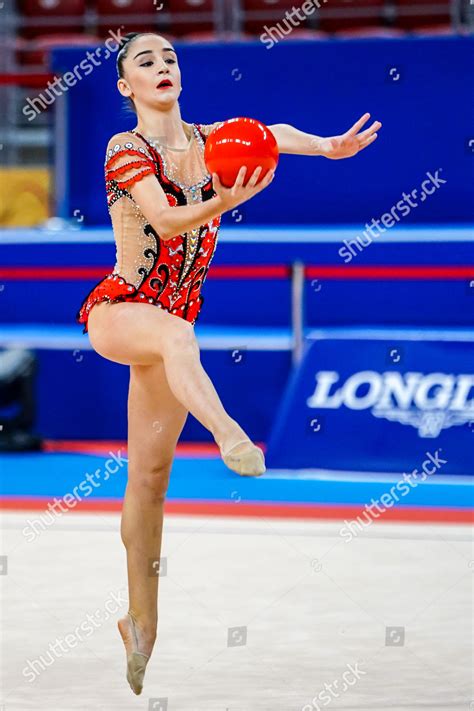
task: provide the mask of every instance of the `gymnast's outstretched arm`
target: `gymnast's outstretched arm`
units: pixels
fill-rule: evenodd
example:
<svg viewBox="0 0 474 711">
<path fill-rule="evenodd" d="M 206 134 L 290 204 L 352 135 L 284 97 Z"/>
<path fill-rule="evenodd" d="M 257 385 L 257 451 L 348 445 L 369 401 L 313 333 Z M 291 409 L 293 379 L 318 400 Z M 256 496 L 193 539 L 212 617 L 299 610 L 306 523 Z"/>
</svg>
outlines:
<svg viewBox="0 0 474 711">
<path fill-rule="evenodd" d="M 367 112 L 347 131 L 343 134 L 325 138 L 316 135 L 303 132 L 288 124 L 276 124 L 268 126 L 276 138 L 280 153 L 295 154 L 313 156 L 322 156 L 332 159 L 338 159 L 352 157 L 375 141 L 382 124 L 375 120 L 369 128 L 361 130 L 371 116 Z"/>
</svg>

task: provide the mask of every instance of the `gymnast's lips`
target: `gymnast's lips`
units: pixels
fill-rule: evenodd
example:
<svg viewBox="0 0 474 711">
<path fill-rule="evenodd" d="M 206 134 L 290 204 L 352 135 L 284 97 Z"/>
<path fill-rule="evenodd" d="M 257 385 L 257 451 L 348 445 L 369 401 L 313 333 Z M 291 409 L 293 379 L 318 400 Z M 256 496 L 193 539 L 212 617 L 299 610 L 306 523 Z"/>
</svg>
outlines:
<svg viewBox="0 0 474 711">
<path fill-rule="evenodd" d="M 173 86 L 172 82 L 168 79 L 164 79 L 158 84 L 156 88 L 159 89 L 169 88 Z"/>
</svg>

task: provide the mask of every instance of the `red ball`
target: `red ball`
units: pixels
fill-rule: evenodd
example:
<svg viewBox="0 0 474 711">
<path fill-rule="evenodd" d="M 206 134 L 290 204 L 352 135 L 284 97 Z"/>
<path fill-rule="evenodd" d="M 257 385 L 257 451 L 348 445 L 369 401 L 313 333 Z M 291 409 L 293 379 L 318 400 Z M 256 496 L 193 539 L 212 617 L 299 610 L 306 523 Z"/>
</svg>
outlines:
<svg viewBox="0 0 474 711">
<path fill-rule="evenodd" d="M 253 172 L 258 166 L 262 166 L 262 170 L 258 178 L 259 183 L 269 171 L 277 167 L 279 155 L 276 139 L 268 127 L 256 119 L 239 117 L 225 121 L 221 126 L 212 131 L 206 141 L 204 155 L 206 166 L 210 173 L 217 173 L 222 184 L 226 187 L 233 187 L 241 166 L 246 166 L 247 170 L 244 180 L 244 185 L 247 183 Z"/>
</svg>

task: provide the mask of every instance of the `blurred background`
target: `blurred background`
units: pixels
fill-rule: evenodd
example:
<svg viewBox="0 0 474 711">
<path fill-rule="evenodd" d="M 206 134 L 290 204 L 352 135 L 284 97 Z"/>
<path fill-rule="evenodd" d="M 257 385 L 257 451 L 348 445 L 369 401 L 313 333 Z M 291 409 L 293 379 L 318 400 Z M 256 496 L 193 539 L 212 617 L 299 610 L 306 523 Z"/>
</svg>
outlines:
<svg viewBox="0 0 474 711">
<path fill-rule="evenodd" d="M 67 635 L 89 612 L 105 610 L 112 586 L 125 592 L 125 551 L 120 543 L 120 515 L 127 478 L 127 394 L 130 369 L 98 357 L 74 317 L 87 293 L 115 265 L 115 246 L 107 212 L 103 170 L 107 141 L 116 132 L 136 126 L 116 89 L 116 36 L 135 30 L 156 30 L 170 39 L 178 53 L 182 74 L 181 115 L 187 122 L 208 123 L 246 115 L 270 124 L 287 123 L 320 137 L 342 134 L 366 111 L 384 124 L 374 145 L 349 160 L 281 155 L 273 185 L 248 203 L 224 215 L 216 253 L 202 292 L 204 301 L 196 326 L 202 361 L 229 412 L 266 451 L 267 472 L 261 477 L 240 477 L 225 467 L 209 433 L 190 415 L 177 448 L 166 499 L 162 568 L 160 559 L 160 656 L 147 674 L 148 709 L 307 711 L 332 701 L 332 708 L 460 711 L 472 707 L 472 531 L 474 455 L 474 37 L 474 3 L 457 0 L 257 0 L 0 0 L 0 507 L 2 511 L 0 562 L 4 661 L 3 709 L 131 709 L 117 632 L 111 620 L 52 667 L 49 640 Z M 332 699 L 327 694 L 360 661 L 364 676 L 354 689 L 340 683 Z M 149 437 L 160 437 L 160 422 L 150 422 Z M 18 620 L 29 628 L 19 643 Z"/>
<path fill-rule="evenodd" d="M 474 302 L 473 172 L 474 152 L 472 87 L 474 6 L 465 0 L 330 0 L 297 6 L 286 0 L 56 0 L 6 0 L 1 4 L 0 251 L 0 348 L 1 447 L 5 451 L 85 452 L 125 440 L 128 369 L 97 357 L 74 318 L 84 296 L 115 263 L 115 248 L 107 214 L 103 170 L 105 145 L 114 132 L 135 127 L 135 115 L 125 108 L 116 89 L 116 38 L 129 31 L 157 30 L 171 40 L 178 52 L 184 86 L 180 102 L 182 117 L 189 122 L 208 123 L 237 116 L 252 116 L 268 124 L 287 123 L 323 137 L 343 133 L 365 110 L 384 123 L 377 143 L 353 159 L 341 161 L 281 155 L 275 183 L 259 197 L 224 216 L 217 252 L 203 292 L 205 302 L 196 327 L 204 364 L 230 412 L 265 449 L 271 469 L 308 469 L 328 472 L 401 474 L 439 446 L 453 453 L 442 474 L 474 474 L 473 306 Z M 211 435 L 190 416 L 182 436 L 182 445 L 215 456 Z"/>
</svg>

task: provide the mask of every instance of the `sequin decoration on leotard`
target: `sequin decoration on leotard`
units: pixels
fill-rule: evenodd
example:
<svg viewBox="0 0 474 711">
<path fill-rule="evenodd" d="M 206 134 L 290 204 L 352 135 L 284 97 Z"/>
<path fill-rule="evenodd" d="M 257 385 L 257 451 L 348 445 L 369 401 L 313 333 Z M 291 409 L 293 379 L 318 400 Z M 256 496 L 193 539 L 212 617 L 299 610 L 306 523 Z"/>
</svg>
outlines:
<svg viewBox="0 0 474 711">
<path fill-rule="evenodd" d="M 113 271 L 105 276 L 91 291 L 84 300 L 76 316 L 78 322 L 84 324 L 83 332 L 87 334 L 87 322 L 92 306 L 101 301 L 115 302 L 129 301 L 153 304 L 194 324 L 204 301 L 201 290 L 216 248 L 220 216 L 187 232 L 163 241 L 143 214 L 130 193 L 130 188 L 138 181 L 153 175 L 159 182 L 171 207 L 193 204 L 212 198 L 215 194 L 204 160 L 205 139 L 212 129 L 221 124 L 188 124 L 182 123 L 189 136 L 187 148 L 179 149 L 164 145 L 152 137 L 146 137 L 134 130 L 117 134 L 110 140 L 106 151 L 105 174 L 108 208 L 113 228 L 116 247 L 116 262 Z"/>
</svg>

